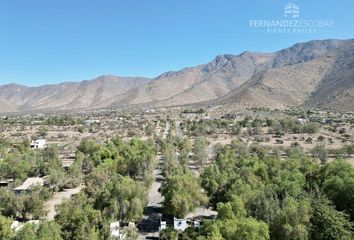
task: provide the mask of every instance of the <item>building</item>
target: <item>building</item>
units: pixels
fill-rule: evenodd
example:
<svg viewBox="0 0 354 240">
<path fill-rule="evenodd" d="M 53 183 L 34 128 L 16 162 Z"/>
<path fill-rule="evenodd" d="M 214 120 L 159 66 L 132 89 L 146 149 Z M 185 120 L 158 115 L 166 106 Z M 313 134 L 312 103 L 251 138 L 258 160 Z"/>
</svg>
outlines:
<svg viewBox="0 0 354 240">
<path fill-rule="evenodd" d="M 14 179 L 3 179 L 5 180 L 0 180 L 0 187 L 5 187 L 14 182 Z"/>
<path fill-rule="evenodd" d="M 201 221 L 199 220 L 194 220 L 193 222 L 193 226 L 196 228 L 200 228 L 201 226 Z"/>
<path fill-rule="evenodd" d="M 333 124 L 333 119 L 331 118 L 326 118 L 325 121 L 326 124 L 331 125 Z"/>
<path fill-rule="evenodd" d="M 178 231 L 185 231 L 185 230 L 187 227 L 187 223 L 186 219 L 180 219 L 174 218 L 174 229 Z"/>
<path fill-rule="evenodd" d="M 153 108 L 148 108 L 150 109 L 146 109 L 145 112 L 146 113 L 154 113 L 157 111 Z"/>
<path fill-rule="evenodd" d="M 47 147 L 46 140 L 44 139 L 38 139 L 36 140 L 31 142 L 31 148 L 38 149 L 42 149 L 46 147 Z"/>
<path fill-rule="evenodd" d="M 165 221 L 160 221 L 160 224 L 159 231 L 165 230 L 167 227 L 167 222 Z"/>
<path fill-rule="evenodd" d="M 17 194 L 21 194 L 31 189 L 32 187 L 37 186 L 43 186 L 45 182 L 46 181 L 42 178 L 38 177 L 33 177 L 35 178 L 27 178 L 23 184 L 15 188 L 14 189 L 15 193 Z"/>
<path fill-rule="evenodd" d="M 100 123 L 100 121 L 95 119 L 87 119 L 89 120 L 84 120 L 83 122 L 85 125 L 98 124 Z"/>
<path fill-rule="evenodd" d="M 110 235 L 112 239 L 116 239 L 121 240 L 125 239 L 125 237 L 126 237 L 124 233 L 122 233 L 120 225 L 120 222 L 118 221 L 116 222 L 114 222 L 110 223 Z"/>
<path fill-rule="evenodd" d="M 301 117 L 296 120 L 302 125 L 304 125 L 308 123 L 307 119 L 303 118 L 301 118 Z"/>
</svg>

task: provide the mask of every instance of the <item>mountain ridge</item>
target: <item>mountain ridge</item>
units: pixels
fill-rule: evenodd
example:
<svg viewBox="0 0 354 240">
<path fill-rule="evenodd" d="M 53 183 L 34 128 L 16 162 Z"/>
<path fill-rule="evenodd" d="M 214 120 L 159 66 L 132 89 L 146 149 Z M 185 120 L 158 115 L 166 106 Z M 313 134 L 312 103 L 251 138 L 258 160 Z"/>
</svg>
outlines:
<svg viewBox="0 0 354 240">
<path fill-rule="evenodd" d="M 164 107 L 197 104 L 220 104 L 237 108 L 260 106 L 275 108 L 293 106 L 315 107 L 342 110 L 354 109 L 354 39 L 343 40 L 329 39 L 327 40 L 315 40 L 303 43 L 298 43 L 288 48 L 271 53 L 261 53 L 245 51 L 238 55 L 228 54 L 218 55 L 208 63 L 163 73 L 152 79 L 140 77 L 120 77 L 109 75 L 104 75 L 88 81 L 53 84 L 36 87 L 28 87 L 16 84 L 8 84 L 0 86 L 0 112 L 15 112 L 39 110 L 64 110 L 110 108 L 118 108 L 130 106 L 159 107 Z"/>
</svg>

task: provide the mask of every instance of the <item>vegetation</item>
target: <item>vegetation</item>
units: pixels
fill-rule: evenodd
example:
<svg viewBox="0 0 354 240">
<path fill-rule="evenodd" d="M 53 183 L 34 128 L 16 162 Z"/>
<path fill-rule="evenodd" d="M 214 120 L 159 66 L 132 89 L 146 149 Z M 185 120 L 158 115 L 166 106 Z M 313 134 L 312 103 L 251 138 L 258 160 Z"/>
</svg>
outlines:
<svg viewBox="0 0 354 240">
<path fill-rule="evenodd" d="M 207 157 L 206 148 L 205 150 L 206 145 L 206 141 L 205 139 L 201 137 L 197 137 L 194 142 L 193 149 L 193 159 L 195 164 L 200 167 L 204 165 L 206 163 Z"/>
<path fill-rule="evenodd" d="M 197 178 L 190 173 L 186 173 L 180 175 L 176 174 L 166 180 L 162 188 L 162 193 L 165 198 L 164 205 L 165 212 L 169 215 L 174 216 L 180 218 L 184 218 L 189 212 L 194 212 L 197 207 L 200 206 L 206 205 L 207 201 L 207 197 L 201 192 L 201 189 Z"/>
<path fill-rule="evenodd" d="M 75 163 L 65 171 L 58 158 L 58 149 L 54 147 L 49 147 L 42 150 L 31 150 L 27 147 L 18 148 L 8 153 L 0 164 L 1 179 L 12 178 L 18 183 L 31 176 L 46 176 L 50 187 L 38 187 L 32 188 L 26 193 L 17 196 L 11 188 L 0 188 L 0 236 L 6 236 L 6 239 L 95 239 L 108 238 L 109 234 L 107 227 L 111 221 L 120 220 L 124 222 L 139 221 L 143 215 L 144 208 L 147 202 L 147 189 L 150 185 L 152 173 L 155 166 L 155 146 L 154 142 L 135 139 L 126 142 L 118 138 L 113 138 L 112 140 L 102 145 L 87 139 L 83 140 L 77 148 Z M 43 205 L 45 200 L 50 197 L 52 191 L 67 185 L 74 180 L 80 183 L 80 179 L 84 179 L 86 186 L 85 190 L 70 200 L 60 205 L 54 222 L 44 222 L 40 224 L 27 224 L 15 233 L 9 228 L 10 218 L 24 220 L 39 219 L 45 215 Z"/>
<path fill-rule="evenodd" d="M 283 160 L 270 156 L 265 156 L 262 160 L 257 156 L 248 154 L 240 158 L 235 150 L 225 146 L 218 154 L 214 163 L 206 168 L 202 175 L 202 185 L 208 193 L 211 204 L 218 208 L 218 219 L 210 222 L 201 234 L 206 236 L 217 235 L 219 239 L 350 239 L 352 224 L 346 212 L 351 213 L 350 203 L 352 195 L 349 190 L 349 182 L 354 179 L 352 174 L 354 168 L 343 161 L 337 160 L 329 164 L 319 165 L 304 156 L 297 158 L 291 158 L 287 160 Z M 239 227 L 231 228 L 231 226 L 238 226 L 238 222 L 248 229 L 250 233 L 235 232 Z M 229 220 L 232 224 L 228 230 L 228 228 Z M 256 233 L 257 237 L 253 237 L 252 233 Z M 329 224 L 331 229 L 325 229 Z M 347 191 L 347 195 L 340 191 Z M 336 204 L 332 206 L 331 200 Z"/>
<path fill-rule="evenodd" d="M 148 193 L 153 181 L 162 181 L 162 186 L 158 191 L 164 197 L 162 218 L 168 222 L 168 228 L 160 232 L 160 239 L 216 240 L 229 239 L 276 239 L 353 239 L 354 204 L 354 167 L 344 158 L 353 158 L 354 148 L 351 139 L 352 128 L 344 121 L 325 124 L 320 116 L 316 121 L 311 120 L 313 112 L 290 109 L 285 118 L 279 110 L 265 116 L 259 113 L 268 109 L 251 109 L 256 114 L 226 114 L 220 119 L 209 119 L 206 109 L 182 111 L 180 117 L 193 115 L 193 120 L 173 120 L 173 114 L 146 120 L 143 115 L 119 114 L 119 121 L 127 126 L 116 138 L 103 131 L 119 128 L 115 117 L 107 124 L 109 117 L 97 124 L 83 125 L 82 120 L 91 118 L 66 115 L 59 116 L 35 117 L 35 122 L 25 117 L 7 117 L 0 120 L 2 129 L 11 124 L 18 130 L 17 137 L 26 126 L 33 133 L 18 141 L 0 136 L 0 180 L 5 180 L 0 188 L 0 239 L 18 240 L 51 239 L 57 240 L 110 239 L 109 223 L 119 221 L 125 225 L 132 222 L 142 223 L 144 211 L 149 199 Z M 170 223 L 173 217 L 184 218 L 191 216 L 199 207 L 215 210 L 217 215 L 203 219 L 200 228 L 190 227 L 183 232 L 174 230 Z M 44 206 L 53 193 L 78 186 L 83 187 L 80 192 L 57 206 L 54 221 L 43 220 L 47 214 Z M 44 149 L 30 149 L 30 139 L 44 135 L 54 141 L 68 137 L 73 143 L 58 146 L 52 145 Z M 16 194 L 14 188 L 30 177 L 45 177 L 45 186 L 36 186 L 21 194 Z M 75 158 L 72 165 L 63 167 L 62 156 L 68 150 Z M 123 230 L 128 239 L 137 239 L 138 228 L 128 227 Z M 71 129 L 72 136 L 66 133 L 53 134 L 52 128 Z M 10 225 L 15 220 L 24 223 L 34 219 L 15 231 Z M 155 179 L 154 170 L 158 167 L 162 174 Z"/>
</svg>

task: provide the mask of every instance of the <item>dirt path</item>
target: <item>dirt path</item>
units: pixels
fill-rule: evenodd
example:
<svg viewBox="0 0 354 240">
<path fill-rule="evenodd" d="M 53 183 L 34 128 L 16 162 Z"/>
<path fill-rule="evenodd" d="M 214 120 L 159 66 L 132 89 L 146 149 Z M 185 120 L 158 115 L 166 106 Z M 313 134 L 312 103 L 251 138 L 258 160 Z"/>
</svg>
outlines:
<svg viewBox="0 0 354 240">
<path fill-rule="evenodd" d="M 59 192 L 55 192 L 53 196 L 50 200 L 46 201 L 44 205 L 46 211 L 48 211 L 48 213 L 46 217 L 46 219 L 51 220 L 53 220 L 56 214 L 55 207 L 55 206 L 60 204 L 66 199 L 70 199 L 71 196 L 75 194 L 79 193 L 84 186 L 83 185 L 79 185 L 78 187 L 70 189 L 66 189 L 63 191 Z"/>
<path fill-rule="evenodd" d="M 207 218 L 216 217 L 218 213 L 215 211 L 209 208 L 202 207 L 198 207 L 193 213 L 189 213 L 186 217 L 187 219 L 191 219 L 196 218 L 203 219 Z"/>
</svg>

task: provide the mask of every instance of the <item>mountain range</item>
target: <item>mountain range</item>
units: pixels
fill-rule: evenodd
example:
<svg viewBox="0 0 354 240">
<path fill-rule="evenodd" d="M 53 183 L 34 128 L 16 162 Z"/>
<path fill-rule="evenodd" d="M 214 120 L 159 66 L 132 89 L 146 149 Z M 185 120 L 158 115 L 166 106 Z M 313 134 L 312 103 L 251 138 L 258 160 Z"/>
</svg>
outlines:
<svg viewBox="0 0 354 240">
<path fill-rule="evenodd" d="M 183 69 L 179 71 L 167 72 L 155 78 L 104 76 L 88 81 L 65 83 L 35 87 L 28 87 L 16 84 L 9 84 L 0 86 L 0 112 L 14 112 L 60 110 L 89 110 L 105 108 L 117 108 L 133 106 L 150 107 L 163 107 L 199 104 L 207 104 L 222 105 L 231 108 L 263 107 L 276 108 L 282 108 L 293 106 L 313 107 L 343 111 L 354 111 L 354 39 L 348 40 L 317 40 L 296 44 L 288 48 L 272 53 L 258 53 L 246 51 L 238 55 L 227 54 L 218 56 L 209 63 Z"/>
</svg>

